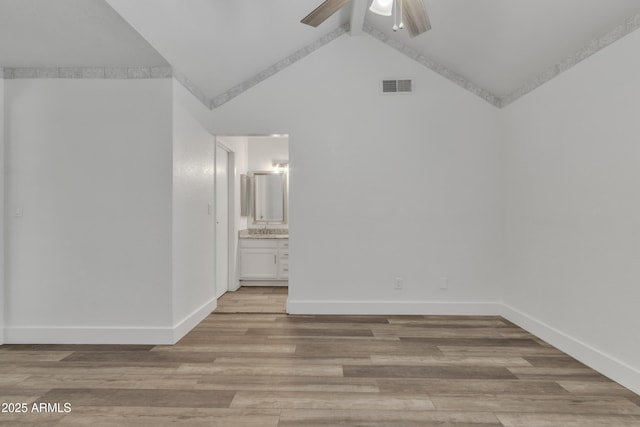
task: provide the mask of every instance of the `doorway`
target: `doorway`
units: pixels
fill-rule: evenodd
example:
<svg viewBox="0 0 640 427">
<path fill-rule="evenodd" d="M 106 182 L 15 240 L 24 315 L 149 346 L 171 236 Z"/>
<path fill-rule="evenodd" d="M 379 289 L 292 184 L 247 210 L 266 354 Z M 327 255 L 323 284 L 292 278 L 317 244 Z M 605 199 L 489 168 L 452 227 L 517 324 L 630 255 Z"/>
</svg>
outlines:
<svg viewBox="0 0 640 427">
<path fill-rule="evenodd" d="M 216 194 L 215 198 L 216 208 L 215 222 L 216 232 L 216 296 L 218 300 L 217 312 L 286 312 L 286 301 L 288 294 L 288 190 L 288 135 L 216 135 Z M 255 184 L 252 180 L 256 174 L 284 175 L 287 181 L 279 197 L 282 217 L 270 216 L 268 220 L 255 221 Z M 260 270 L 261 275 L 254 277 L 251 272 L 255 270 L 251 257 L 247 257 L 247 252 L 255 252 L 255 245 L 262 252 L 268 251 L 269 271 Z"/>
</svg>

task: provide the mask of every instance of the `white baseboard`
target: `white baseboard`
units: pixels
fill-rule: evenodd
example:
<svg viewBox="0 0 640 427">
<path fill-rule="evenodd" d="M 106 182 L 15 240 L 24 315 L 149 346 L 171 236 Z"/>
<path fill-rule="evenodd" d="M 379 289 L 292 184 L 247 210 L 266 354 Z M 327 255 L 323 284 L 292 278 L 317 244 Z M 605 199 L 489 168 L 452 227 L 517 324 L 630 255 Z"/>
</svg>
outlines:
<svg viewBox="0 0 640 427">
<path fill-rule="evenodd" d="M 386 315 L 500 315 L 566 353 L 636 393 L 640 395 L 640 371 L 632 366 L 609 355 L 573 337 L 510 306 L 494 302 L 420 302 L 410 301 L 402 302 L 366 301 L 312 301 L 288 300 L 287 305 L 287 313 L 292 314 Z M 178 341 L 214 310 L 217 304 L 216 298 L 206 303 L 172 327 L 6 327 L 4 331 L 4 344 L 174 344 Z"/>
<path fill-rule="evenodd" d="M 636 393 L 640 395 L 640 371 L 624 362 L 564 333 L 557 329 L 505 304 L 502 304 L 502 316 L 517 325 L 597 371 Z"/>
<path fill-rule="evenodd" d="M 234 280 L 232 284 L 229 287 L 229 291 L 237 291 L 240 287 L 241 285 L 239 280 Z"/>
<path fill-rule="evenodd" d="M 5 327 L 5 344 L 151 344 L 173 344 L 173 328 L 169 327 Z"/>
<path fill-rule="evenodd" d="M 213 298 L 179 322 L 173 327 L 173 340 L 170 344 L 174 344 L 176 343 L 210 314 L 217 308 L 217 299 Z"/>
<path fill-rule="evenodd" d="M 500 315 L 500 303 L 490 302 L 430 302 L 400 301 L 396 302 L 376 301 L 311 301 L 287 300 L 287 314 L 327 314 L 350 315 Z"/>
<path fill-rule="evenodd" d="M 288 286 L 288 280 L 240 280 L 238 288 L 242 286 L 284 286 L 284 287 Z"/>
<path fill-rule="evenodd" d="M 216 299 L 212 299 L 187 316 L 173 327 L 5 327 L 4 344 L 124 344 L 153 345 L 171 345 L 177 342 L 215 309 L 217 303 Z"/>
</svg>

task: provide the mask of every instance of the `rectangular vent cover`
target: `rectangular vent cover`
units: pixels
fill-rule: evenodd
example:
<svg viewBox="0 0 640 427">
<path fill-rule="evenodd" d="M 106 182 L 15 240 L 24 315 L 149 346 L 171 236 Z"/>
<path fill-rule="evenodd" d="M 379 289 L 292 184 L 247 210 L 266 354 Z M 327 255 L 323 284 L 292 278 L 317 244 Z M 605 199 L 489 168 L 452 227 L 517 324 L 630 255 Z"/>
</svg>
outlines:
<svg viewBox="0 0 640 427">
<path fill-rule="evenodd" d="M 412 80 L 382 80 L 382 93 L 412 93 Z"/>
</svg>

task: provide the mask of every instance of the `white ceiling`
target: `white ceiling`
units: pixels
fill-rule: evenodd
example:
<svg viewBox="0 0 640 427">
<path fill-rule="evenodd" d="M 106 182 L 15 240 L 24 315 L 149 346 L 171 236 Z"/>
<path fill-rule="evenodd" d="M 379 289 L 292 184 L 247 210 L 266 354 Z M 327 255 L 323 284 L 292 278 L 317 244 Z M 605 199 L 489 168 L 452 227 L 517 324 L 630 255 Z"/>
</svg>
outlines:
<svg viewBox="0 0 640 427">
<path fill-rule="evenodd" d="M 424 0 L 433 29 L 411 40 L 405 32 L 393 33 L 388 21 L 378 15 L 367 13 L 369 23 L 408 46 L 463 76 L 477 85 L 501 98 L 517 90 L 545 70 L 574 53 L 593 39 L 601 36 L 640 11 L 640 0 Z"/>
<path fill-rule="evenodd" d="M 300 20 L 323 0 L 84 0 L 0 0 L 0 66 L 93 65 L 162 65 L 164 58 L 183 73 L 211 98 L 249 79 L 270 66 L 351 20 L 352 8 L 348 5 L 316 29 L 302 24 Z M 390 19 L 366 13 L 367 23 L 421 54 L 434 60 L 499 97 L 504 97 L 590 42 L 640 12 L 640 0 L 424 0 L 433 29 L 411 40 L 405 32 L 392 33 Z M 125 20 L 151 44 L 146 43 L 124 20 Z M 366 7 L 359 7 L 357 14 L 365 13 Z M 111 5 L 124 19 L 119 17 L 107 4 Z"/>
<path fill-rule="evenodd" d="M 126 22 L 103 0 L 0 0 L 0 67 L 95 66 L 162 66 L 167 65 L 166 61 Z"/>
<path fill-rule="evenodd" d="M 322 0 L 112 0 L 107 1 L 159 50 L 166 59 L 183 73 L 211 98 L 247 80 L 272 65 L 341 25 L 349 22 L 350 7 L 345 7 L 316 29 L 300 23 L 300 19 L 312 10 Z"/>
<path fill-rule="evenodd" d="M 366 19 L 368 23 L 425 56 L 434 60 L 479 86 L 500 97 L 508 95 L 551 66 L 577 51 L 591 40 L 604 34 L 640 11 L 640 0 L 424 0 L 433 29 L 411 40 L 405 32 L 393 33 L 391 18 L 385 18 L 366 12 Z M 322 0 L 106 0 L 163 54 L 168 61 L 182 71 L 211 98 L 237 85 L 350 20 L 352 9 L 349 5 L 315 29 L 299 23 L 300 19 L 320 4 Z M 367 5 L 360 1 L 364 6 L 355 9 L 365 14 Z"/>
</svg>

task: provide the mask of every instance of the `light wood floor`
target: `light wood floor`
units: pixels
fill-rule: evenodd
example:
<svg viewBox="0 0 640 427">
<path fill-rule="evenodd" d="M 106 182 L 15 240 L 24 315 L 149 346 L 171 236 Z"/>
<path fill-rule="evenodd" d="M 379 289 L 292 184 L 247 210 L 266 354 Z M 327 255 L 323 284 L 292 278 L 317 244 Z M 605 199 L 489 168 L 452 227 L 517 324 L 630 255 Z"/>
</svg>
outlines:
<svg viewBox="0 0 640 427">
<path fill-rule="evenodd" d="M 270 287 L 262 286 L 258 286 L 250 287 L 244 286 L 234 292 L 228 292 L 219 299 L 217 304 L 216 313 L 286 313 L 286 302 L 288 294 L 288 288 L 283 286 L 274 286 Z"/>
<path fill-rule="evenodd" d="M 589 427 L 621 427 L 640 426 L 640 397 L 499 317 L 384 316 L 289 316 L 282 314 L 235 314 L 213 313 L 175 346 L 150 346 L 0 345 L 0 403 L 38 402 L 71 404 L 71 413 L 0 414 L 0 425 L 121 426 L 306 426 Z"/>
</svg>

